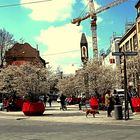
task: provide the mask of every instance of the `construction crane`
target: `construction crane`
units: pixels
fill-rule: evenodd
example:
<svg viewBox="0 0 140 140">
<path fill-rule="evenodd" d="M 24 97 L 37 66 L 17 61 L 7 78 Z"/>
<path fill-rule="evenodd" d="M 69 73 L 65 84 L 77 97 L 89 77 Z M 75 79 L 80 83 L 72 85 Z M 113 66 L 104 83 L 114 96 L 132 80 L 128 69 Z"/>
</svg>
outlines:
<svg viewBox="0 0 140 140">
<path fill-rule="evenodd" d="M 94 58 L 98 58 L 98 54 L 97 39 L 97 32 L 96 34 L 97 23 L 96 25 L 97 16 L 96 16 L 97 14 L 102 12 L 106 10 L 122 3 L 128 1 L 126 0 L 116 0 L 106 5 L 95 10 L 94 4 L 93 0 L 89 0 L 89 4 L 88 2 L 89 8 L 89 13 L 86 14 L 88 15 L 84 15 L 86 16 L 76 18 L 71 21 L 72 24 L 77 24 L 77 26 L 79 26 L 81 22 L 82 21 L 86 19 L 91 18 L 91 23 L 92 39 L 93 55 Z"/>
</svg>

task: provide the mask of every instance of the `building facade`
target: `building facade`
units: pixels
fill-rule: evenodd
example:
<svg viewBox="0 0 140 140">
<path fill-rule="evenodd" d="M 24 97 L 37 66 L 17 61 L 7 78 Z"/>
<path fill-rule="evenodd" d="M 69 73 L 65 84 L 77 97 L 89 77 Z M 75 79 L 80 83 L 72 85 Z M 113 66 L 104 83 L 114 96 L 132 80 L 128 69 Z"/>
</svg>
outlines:
<svg viewBox="0 0 140 140">
<path fill-rule="evenodd" d="M 119 67 L 120 67 L 120 57 L 116 56 L 112 56 L 112 52 L 118 52 L 119 50 L 119 42 L 121 38 L 122 37 L 116 36 L 114 33 L 111 39 L 110 46 L 108 50 L 106 52 L 102 57 L 103 57 L 102 62 L 103 65 L 112 67 L 114 70 Z"/>
<path fill-rule="evenodd" d="M 138 43 L 137 41 L 139 47 L 140 45 L 140 0 L 139 0 L 136 5 L 135 7 L 137 10 L 136 24 L 137 35 Z M 140 47 L 138 49 L 140 52 Z"/>
<path fill-rule="evenodd" d="M 139 93 L 140 89 L 140 58 L 140 54 L 139 56 L 140 48 L 140 0 L 139 0 L 135 6 L 137 10 L 137 15 L 136 20 L 132 27 L 125 33 L 120 41 L 119 46 L 119 51 L 122 52 L 138 52 L 138 55 L 136 56 L 126 56 L 126 65 L 127 79 L 127 83 L 131 82 L 133 85 L 138 91 Z M 122 76 L 122 80 L 124 80 L 124 66 L 123 59 L 124 61 L 124 56 L 121 56 L 120 58 L 121 70 Z"/>
<path fill-rule="evenodd" d="M 134 24 L 131 29 L 130 29 L 125 33 L 120 41 L 119 48 L 120 46 L 120 52 L 137 52 L 138 48 L 137 37 L 136 25 L 134 22 Z M 136 82 L 136 75 L 135 64 L 133 64 L 137 61 L 135 61 L 136 57 L 134 56 L 128 56 L 127 58 L 126 56 L 126 61 L 127 67 L 126 65 L 127 73 L 127 77 L 128 77 L 127 81 L 129 82 L 133 82 L 133 83 L 135 87 L 137 83 Z M 124 56 L 120 56 L 121 69 L 122 77 L 122 81 L 124 78 Z"/>
<path fill-rule="evenodd" d="M 30 44 L 26 43 L 22 44 L 16 43 L 14 46 L 7 51 L 6 51 L 5 55 L 6 65 L 20 65 L 28 63 L 32 63 L 31 64 L 40 66 L 45 67 L 46 63 L 45 64 L 45 60 L 42 59 L 39 54 L 39 51 L 31 46 Z"/>
<path fill-rule="evenodd" d="M 135 7 L 137 10 L 136 24 L 137 36 L 138 50 L 137 66 L 137 79 L 138 83 L 137 81 L 137 87 L 139 95 L 140 97 L 140 0 L 139 0 L 136 5 Z"/>
</svg>

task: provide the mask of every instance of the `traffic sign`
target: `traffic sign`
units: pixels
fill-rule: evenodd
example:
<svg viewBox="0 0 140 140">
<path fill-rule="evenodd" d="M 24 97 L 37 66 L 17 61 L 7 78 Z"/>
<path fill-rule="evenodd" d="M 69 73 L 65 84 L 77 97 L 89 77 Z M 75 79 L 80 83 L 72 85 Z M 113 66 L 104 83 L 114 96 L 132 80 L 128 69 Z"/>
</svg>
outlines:
<svg viewBox="0 0 140 140">
<path fill-rule="evenodd" d="M 124 55 L 127 56 L 135 56 L 139 53 L 137 52 L 124 52 Z"/>
<path fill-rule="evenodd" d="M 112 52 L 112 56 L 123 56 L 121 55 L 130 56 L 135 56 L 139 53 L 137 52 Z"/>
<path fill-rule="evenodd" d="M 125 53 L 122 52 L 112 52 L 112 56 L 121 56 Z"/>
</svg>

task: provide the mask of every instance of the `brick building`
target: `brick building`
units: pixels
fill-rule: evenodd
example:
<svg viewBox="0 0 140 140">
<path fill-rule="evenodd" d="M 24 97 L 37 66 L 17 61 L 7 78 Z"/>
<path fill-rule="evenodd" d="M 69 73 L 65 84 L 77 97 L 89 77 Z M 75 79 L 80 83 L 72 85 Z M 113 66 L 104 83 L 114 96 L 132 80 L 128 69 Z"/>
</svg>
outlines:
<svg viewBox="0 0 140 140">
<path fill-rule="evenodd" d="M 39 65 L 43 67 L 45 67 L 46 63 L 45 60 L 42 59 L 39 54 L 39 51 L 31 46 L 30 44 L 26 43 L 22 44 L 16 43 L 14 46 L 7 51 L 6 51 L 5 55 L 6 65 L 19 65 L 24 64 L 30 62 L 30 63 L 35 65 Z"/>
</svg>

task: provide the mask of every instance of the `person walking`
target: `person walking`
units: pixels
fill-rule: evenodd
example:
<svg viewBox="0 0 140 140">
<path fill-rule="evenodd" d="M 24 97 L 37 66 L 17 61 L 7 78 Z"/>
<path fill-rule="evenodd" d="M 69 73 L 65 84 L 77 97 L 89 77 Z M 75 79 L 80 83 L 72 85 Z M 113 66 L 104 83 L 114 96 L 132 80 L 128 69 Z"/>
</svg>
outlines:
<svg viewBox="0 0 140 140">
<path fill-rule="evenodd" d="M 85 93 L 84 96 L 83 94 L 79 103 L 79 110 L 82 110 L 82 106 L 85 106 L 86 108 L 86 98 Z"/>
<path fill-rule="evenodd" d="M 50 108 L 52 105 L 52 95 L 49 95 L 48 97 L 48 101 Z"/>
<path fill-rule="evenodd" d="M 108 89 L 105 95 L 105 105 L 107 109 L 107 117 L 112 117 L 111 113 L 114 108 L 114 98 L 111 92 L 112 91 Z"/>
<path fill-rule="evenodd" d="M 63 110 L 67 110 L 65 101 L 66 97 L 63 93 L 62 95 L 61 93 L 60 100 L 61 105 L 60 110 L 62 109 Z"/>
<path fill-rule="evenodd" d="M 133 97 L 137 97 L 137 94 L 133 87 L 133 83 L 130 82 L 128 86 L 128 92 L 127 90 L 128 98 L 128 102 L 129 102 L 132 113 L 134 113 L 134 109 L 132 105 L 132 99 Z"/>
</svg>

